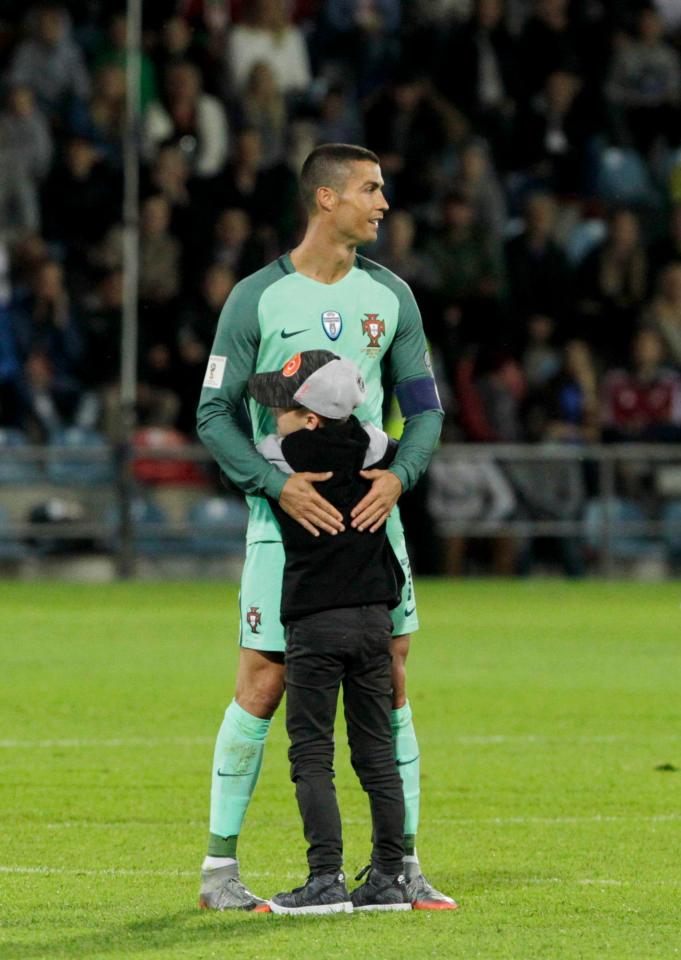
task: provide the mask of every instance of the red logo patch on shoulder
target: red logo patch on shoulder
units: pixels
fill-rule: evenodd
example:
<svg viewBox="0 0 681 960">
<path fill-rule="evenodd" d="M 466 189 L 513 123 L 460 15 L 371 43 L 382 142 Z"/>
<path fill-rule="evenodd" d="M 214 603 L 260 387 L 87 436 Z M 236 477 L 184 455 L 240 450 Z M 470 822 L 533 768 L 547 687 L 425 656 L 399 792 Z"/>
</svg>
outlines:
<svg viewBox="0 0 681 960">
<path fill-rule="evenodd" d="M 282 373 L 284 377 L 291 377 L 297 373 L 301 364 L 301 354 L 299 353 L 288 360 L 282 369 Z"/>
</svg>

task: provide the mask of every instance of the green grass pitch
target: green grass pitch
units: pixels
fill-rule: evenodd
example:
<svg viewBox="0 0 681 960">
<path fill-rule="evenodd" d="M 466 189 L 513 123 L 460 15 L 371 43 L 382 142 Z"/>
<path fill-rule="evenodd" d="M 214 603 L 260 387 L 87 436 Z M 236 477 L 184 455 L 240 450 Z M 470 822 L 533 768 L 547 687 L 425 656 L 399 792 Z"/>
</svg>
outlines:
<svg viewBox="0 0 681 960">
<path fill-rule="evenodd" d="M 551 960 L 566 958 L 664 958 L 681 956 L 681 757 L 681 585 L 426 580 L 417 586 L 422 627 L 410 659 L 410 693 L 422 755 L 422 810 L 419 850 L 427 877 L 462 902 L 459 912 L 296 918 L 198 911 L 198 869 L 204 851 L 213 739 L 234 684 L 236 586 L 215 584 L 126 584 L 106 586 L 0 583 L 0 957 L 4 960 L 57 957 L 270 960 L 289 958 L 388 960 L 432 958 Z M 288 772 L 282 715 L 274 721 L 262 775 L 239 845 L 244 879 L 257 892 L 268 896 L 305 878 L 304 846 Z M 346 827 L 346 869 L 350 875 L 366 864 L 370 841 L 366 799 L 353 779 L 342 740 L 336 778 Z"/>
</svg>

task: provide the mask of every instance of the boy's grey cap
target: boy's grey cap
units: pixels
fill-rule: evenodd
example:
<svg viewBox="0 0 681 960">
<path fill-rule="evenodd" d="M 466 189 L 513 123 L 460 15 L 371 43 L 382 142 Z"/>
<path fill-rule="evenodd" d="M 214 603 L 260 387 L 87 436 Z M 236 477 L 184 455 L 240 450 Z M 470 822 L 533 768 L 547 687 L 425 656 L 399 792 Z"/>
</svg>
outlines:
<svg viewBox="0 0 681 960">
<path fill-rule="evenodd" d="M 301 352 L 290 359 L 280 371 L 255 374 L 248 380 L 248 390 L 255 400 L 267 407 L 291 408 L 301 406 L 330 419 L 345 419 L 364 401 L 366 389 L 360 370 L 355 363 L 326 350 L 311 350 Z"/>
</svg>

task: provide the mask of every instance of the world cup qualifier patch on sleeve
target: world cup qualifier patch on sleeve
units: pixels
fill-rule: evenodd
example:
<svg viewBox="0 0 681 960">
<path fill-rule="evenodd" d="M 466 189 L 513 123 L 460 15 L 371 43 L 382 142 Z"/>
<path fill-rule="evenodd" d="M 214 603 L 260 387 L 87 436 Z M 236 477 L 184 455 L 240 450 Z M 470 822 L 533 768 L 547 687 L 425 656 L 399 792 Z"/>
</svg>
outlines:
<svg viewBox="0 0 681 960">
<path fill-rule="evenodd" d="M 218 389 L 222 386 L 226 362 L 226 356 L 212 355 L 209 358 L 205 376 L 203 383 L 203 388 L 211 388 Z"/>
</svg>

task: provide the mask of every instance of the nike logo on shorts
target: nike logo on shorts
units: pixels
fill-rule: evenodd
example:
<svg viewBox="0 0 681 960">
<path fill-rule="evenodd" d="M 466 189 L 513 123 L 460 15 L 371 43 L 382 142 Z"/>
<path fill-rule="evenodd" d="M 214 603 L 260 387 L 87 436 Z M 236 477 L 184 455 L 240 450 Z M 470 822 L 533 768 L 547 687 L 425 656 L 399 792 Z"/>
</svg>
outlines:
<svg viewBox="0 0 681 960">
<path fill-rule="evenodd" d="M 280 335 L 282 339 L 287 339 L 293 337 L 309 330 L 309 328 L 305 328 L 297 331 L 287 332 L 286 330 L 282 330 Z"/>
<path fill-rule="evenodd" d="M 414 608 L 404 610 L 404 616 L 407 617 L 411 616 L 415 611 L 415 607 L 412 607 Z"/>
</svg>

